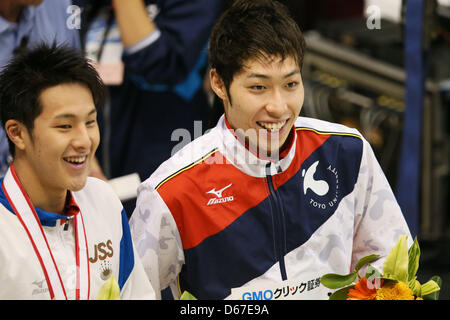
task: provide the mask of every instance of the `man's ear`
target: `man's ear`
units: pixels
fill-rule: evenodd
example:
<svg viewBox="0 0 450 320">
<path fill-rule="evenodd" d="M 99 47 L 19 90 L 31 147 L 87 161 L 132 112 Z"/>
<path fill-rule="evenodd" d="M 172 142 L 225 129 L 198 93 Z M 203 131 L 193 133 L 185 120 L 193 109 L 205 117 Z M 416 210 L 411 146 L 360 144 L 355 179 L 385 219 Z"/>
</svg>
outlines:
<svg viewBox="0 0 450 320">
<path fill-rule="evenodd" d="M 224 101 L 229 100 L 228 97 L 227 91 L 224 83 L 222 79 L 217 72 L 216 69 L 211 69 L 210 72 L 210 77 L 211 87 L 212 89 L 220 99 Z"/>
<path fill-rule="evenodd" d="M 25 135 L 27 134 L 27 130 L 24 124 L 19 121 L 12 119 L 10 119 L 6 121 L 5 126 L 5 131 L 11 141 L 15 144 L 16 148 L 20 150 L 24 150 L 25 148 Z"/>
</svg>

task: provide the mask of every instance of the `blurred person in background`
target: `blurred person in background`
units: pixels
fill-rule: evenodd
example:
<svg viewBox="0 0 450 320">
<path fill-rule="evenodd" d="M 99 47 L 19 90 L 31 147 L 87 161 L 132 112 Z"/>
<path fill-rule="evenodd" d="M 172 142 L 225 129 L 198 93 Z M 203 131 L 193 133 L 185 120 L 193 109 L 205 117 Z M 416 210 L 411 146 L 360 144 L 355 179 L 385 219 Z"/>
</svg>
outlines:
<svg viewBox="0 0 450 320">
<path fill-rule="evenodd" d="M 102 142 L 97 155 L 108 178 L 115 178 L 137 172 L 141 180 L 146 179 L 174 150 L 194 138 L 194 121 L 202 121 L 202 130 L 206 129 L 209 106 L 202 84 L 207 64 L 207 43 L 212 27 L 222 10 L 222 0 L 160 0 L 154 1 L 132 0 L 121 0 L 93 2 L 78 0 L 77 4 L 84 8 L 81 33 L 83 45 L 88 57 L 95 61 L 103 80 L 109 89 L 109 99 L 100 123 Z M 135 200 L 123 202 L 127 212 L 131 213 L 135 206 Z M 181 135 L 176 135 L 177 129 L 182 129 Z"/>
</svg>

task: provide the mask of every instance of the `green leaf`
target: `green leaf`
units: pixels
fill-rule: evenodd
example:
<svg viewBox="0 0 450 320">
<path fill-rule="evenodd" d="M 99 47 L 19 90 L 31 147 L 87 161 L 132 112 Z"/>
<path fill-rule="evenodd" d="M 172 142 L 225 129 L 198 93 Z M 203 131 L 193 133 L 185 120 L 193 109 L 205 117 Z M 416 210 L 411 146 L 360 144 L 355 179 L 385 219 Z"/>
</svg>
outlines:
<svg viewBox="0 0 450 320">
<path fill-rule="evenodd" d="M 354 288 L 354 285 L 350 286 L 348 286 L 338 290 L 333 293 L 329 298 L 329 300 L 347 300 L 349 290 Z"/>
<path fill-rule="evenodd" d="M 346 275 L 342 275 L 330 273 L 325 275 L 321 277 L 320 282 L 326 287 L 332 289 L 336 289 L 344 287 L 353 283 L 357 276 L 357 272 L 353 272 L 351 273 Z"/>
<path fill-rule="evenodd" d="M 357 272 L 365 265 L 379 258 L 381 256 L 376 254 L 372 254 L 367 256 L 366 256 L 360 259 L 358 262 L 355 267 L 355 271 Z"/>
<path fill-rule="evenodd" d="M 390 274 L 386 273 L 383 273 L 382 279 L 392 280 L 395 281 L 399 281 L 397 276 L 395 275 Z"/>
<path fill-rule="evenodd" d="M 408 281 L 408 260 L 407 235 L 403 235 L 398 238 L 397 243 L 386 258 L 383 267 L 383 275 L 389 275 L 390 277 L 394 277 L 398 280 L 407 283 Z"/>
<path fill-rule="evenodd" d="M 421 293 L 424 300 L 438 300 L 440 291 L 440 287 L 442 284 L 442 279 L 438 276 L 433 276 L 431 280 L 430 280 L 426 283 L 422 285 L 422 289 Z"/>
<path fill-rule="evenodd" d="M 415 276 L 417 272 L 419 266 L 420 254 L 420 248 L 416 237 L 413 244 L 410 248 L 408 252 L 408 281 L 412 280 Z"/>
<path fill-rule="evenodd" d="M 120 300 L 120 289 L 118 284 L 114 277 L 115 276 L 111 273 L 110 277 L 108 279 L 102 286 L 100 289 L 96 299 L 99 300 Z"/>
<path fill-rule="evenodd" d="M 408 285 L 411 289 L 413 293 L 413 295 L 417 297 L 421 297 L 422 296 L 421 291 L 421 285 L 419 281 L 417 281 L 415 275 L 414 278 L 410 280 L 409 279 Z"/>
<path fill-rule="evenodd" d="M 184 291 L 180 298 L 180 300 L 197 300 L 192 294 L 187 291 Z"/>
</svg>

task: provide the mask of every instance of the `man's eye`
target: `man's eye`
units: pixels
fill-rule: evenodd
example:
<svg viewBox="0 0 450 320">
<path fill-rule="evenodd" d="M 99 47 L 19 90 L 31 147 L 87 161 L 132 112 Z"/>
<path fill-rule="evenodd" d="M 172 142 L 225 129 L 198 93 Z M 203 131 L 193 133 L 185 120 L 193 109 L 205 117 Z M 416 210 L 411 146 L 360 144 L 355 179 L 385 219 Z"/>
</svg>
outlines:
<svg viewBox="0 0 450 320">
<path fill-rule="evenodd" d="M 95 124 L 96 122 L 96 120 L 91 120 L 87 122 L 86 123 L 87 126 L 91 126 Z"/>
<path fill-rule="evenodd" d="M 257 85 L 249 87 L 253 90 L 256 90 L 257 91 L 265 89 L 265 87 L 261 85 Z"/>
<path fill-rule="evenodd" d="M 64 125 L 58 125 L 57 128 L 62 129 L 70 129 L 71 127 L 71 125 L 66 125 L 68 124 Z"/>
<path fill-rule="evenodd" d="M 292 82 L 290 82 L 287 84 L 286 85 L 287 88 L 293 88 L 297 86 L 298 84 L 298 82 L 294 81 Z"/>
</svg>

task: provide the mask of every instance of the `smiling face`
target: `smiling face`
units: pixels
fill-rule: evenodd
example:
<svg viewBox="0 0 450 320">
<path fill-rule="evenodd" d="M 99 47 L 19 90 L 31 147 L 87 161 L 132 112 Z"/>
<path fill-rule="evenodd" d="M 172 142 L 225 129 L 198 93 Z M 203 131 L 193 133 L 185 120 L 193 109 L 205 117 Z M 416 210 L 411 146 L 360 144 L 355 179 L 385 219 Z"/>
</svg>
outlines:
<svg viewBox="0 0 450 320">
<path fill-rule="evenodd" d="M 211 69 L 211 80 L 212 88 L 223 101 L 227 120 L 233 129 L 244 134 L 246 142 L 249 147 L 261 155 L 273 156 L 281 151 L 300 112 L 304 98 L 304 90 L 299 66 L 292 57 L 287 57 L 283 60 L 278 57 L 268 57 L 263 60 L 257 59 L 247 61 L 241 71 L 233 76 L 228 92 L 216 71 Z"/>
<path fill-rule="evenodd" d="M 31 135 L 24 128 L 23 143 L 16 147 L 17 157 L 21 156 L 22 172 L 27 175 L 22 179 L 35 182 L 33 188 L 40 188 L 47 192 L 64 193 L 68 190 L 77 191 L 84 187 L 89 170 L 89 164 L 99 144 L 99 131 L 96 119 L 97 114 L 90 90 L 85 86 L 75 83 L 63 84 L 48 88 L 42 91 L 40 95 L 40 102 L 42 106 L 42 112 L 35 119 Z"/>
</svg>

